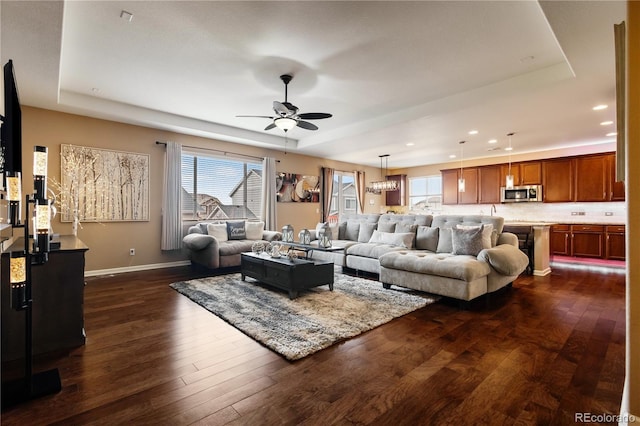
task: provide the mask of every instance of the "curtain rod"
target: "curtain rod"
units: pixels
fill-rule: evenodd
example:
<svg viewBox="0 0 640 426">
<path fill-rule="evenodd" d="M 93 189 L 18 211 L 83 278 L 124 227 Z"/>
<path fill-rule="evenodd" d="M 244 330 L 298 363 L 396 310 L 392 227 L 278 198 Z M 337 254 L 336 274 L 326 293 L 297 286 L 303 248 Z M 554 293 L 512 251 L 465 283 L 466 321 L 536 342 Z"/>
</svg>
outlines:
<svg viewBox="0 0 640 426">
<path fill-rule="evenodd" d="M 221 153 L 225 155 L 230 154 L 236 156 L 248 158 L 252 159 L 261 160 L 261 162 L 264 158 L 265 157 L 260 157 L 243 154 L 235 153 L 227 151 L 220 150 L 209 148 L 205 148 L 193 146 L 183 145 L 184 147 L 188 148 L 199 149 L 207 151 L 212 151 Z M 166 142 L 156 141 L 157 146 L 158 145 L 162 145 L 167 146 Z M 276 160 L 277 163 L 280 160 Z"/>
</svg>

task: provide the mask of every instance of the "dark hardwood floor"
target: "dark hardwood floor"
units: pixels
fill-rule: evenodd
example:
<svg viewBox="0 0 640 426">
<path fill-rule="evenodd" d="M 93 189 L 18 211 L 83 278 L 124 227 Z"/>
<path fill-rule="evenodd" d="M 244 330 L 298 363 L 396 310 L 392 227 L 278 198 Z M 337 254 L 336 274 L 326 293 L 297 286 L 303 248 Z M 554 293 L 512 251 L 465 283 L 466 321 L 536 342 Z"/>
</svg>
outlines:
<svg viewBox="0 0 640 426">
<path fill-rule="evenodd" d="M 85 289 L 86 345 L 69 352 L 37 360 L 36 370 L 59 367 L 64 387 L 59 394 L 39 399 L 2 412 L 2 425 L 60 424 L 65 425 L 102 424 L 314 425 L 343 424 L 403 425 L 522 424 L 573 424 L 575 413 L 618 414 L 624 379 L 625 311 L 625 275 L 557 268 L 547 277 L 522 276 L 511 287 L 494 295 L 489 306 L 479 299 L 465 311 L 446 299 L 301 360 L 290 363 L 168 287 L 169 283 L 194 277 L 189 268 L 140 272 L 90 279 Z"/>
</svg>

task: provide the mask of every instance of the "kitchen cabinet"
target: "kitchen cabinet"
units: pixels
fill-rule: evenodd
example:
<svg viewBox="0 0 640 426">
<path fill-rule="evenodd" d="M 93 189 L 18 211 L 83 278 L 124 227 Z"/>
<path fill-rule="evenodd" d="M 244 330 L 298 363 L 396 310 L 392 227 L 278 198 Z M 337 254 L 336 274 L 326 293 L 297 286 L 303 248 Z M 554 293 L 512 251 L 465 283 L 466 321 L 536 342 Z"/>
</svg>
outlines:
<svg viewBox="0 0 640 426">
<path fill-rule="evenodd" d="M 458 197 L 458 204 L 478 204 L 478 189 L 479 185 L 478 174 L 478 168 L 472 167 L 474 168 L 466 168 L 462 170 L 462 175 L 465 180 L 465 192 L 459 192 Z"/>
<path fill-rule="evenodd" d="M 386 180 L 394 181 L 398 182 L 398 189 L 394 191 L 385 191 L 386 206 L 404 206 L 406 202 L 406 175 L 402 174 L 400 175 L 392 175 L 386 176 Z"/>
<path fill-rule="evenodd" d="M 604 258 L 604 225 L 571 225 L 571 255 L 578 257 Z"/>
<path fill-rule="evenodd" d="M 625 225 L 619 225 L 569 224 L 558 224 L 551 227 L 550 238 L 550 248 L 551 254 L 556 255 L 609 259 L 616 260 L 625 260 Z"/>
<path fill-rule="evenodd" d="M 611 188 L 610 155 L 591 155 L 589 156 L 583 156 L 574 158 L 575 176 L 575 195 L 574 200 L 580 202 L 600 202 L 609 201 L 611 197 Z"/>
<path fill-rule="evenodd" d="M 529 161 L 525 162 L 517 162 L 511 164 L 511 173 L 514 177 L 514 186 L 538 185 L 542 183 L 542 165 L 541 161 Z M 502 164 L 501 169 L 500 186 L 506 186 L 506 177 L 509 173 L 509 164 Z"/>
<path fill-rule="evenodd" d="M 501 179 L 500 181 L 501 169 L 498 165 L 492 166 L 484 166 L 478 168 L 478 200 L 480 204 L 494 204 L 500 202 L 500 195 Z"/>
<path fill-rule="evenodd" d="M 626 260 L 625 226 L 623 225 L 607 225 L 605 228 L 605 253 L 606 259 L 617 260 Z"/>
<path fill-rule="evenodd" d="M 542 167 L 543 189 L 543 202 L 570 202 L 574 201 L 574 168 L 573 159 L 569 158 L 559 158 L 561 159 L 542 160 Z"/>
<path fill-rule="evenodd" d="M 551 226 L 550 235 L 550 248 L 551 254 L 556 255 L 571 256 L 571 248 L 570 243 L 571 239 L 571 230 L 570 225 L 561 224 Z"/>
<path fill-rule="evenodd" d="M 442 178 L 442 201 L 443 205 L 453 205 L 458 204 L 458 183 L 459 169 L 451 169 L 447 170 L 441 170 Z"/>
<path fill-rule="evenodd" d="M 609 181 L 611 186 L 610 189 L 610 196 L 609 201 L 625 201 L 625 185 L 623 181 L 616 181 L 616 153 L 608 154 L 609 166 Z"/>
</svg>

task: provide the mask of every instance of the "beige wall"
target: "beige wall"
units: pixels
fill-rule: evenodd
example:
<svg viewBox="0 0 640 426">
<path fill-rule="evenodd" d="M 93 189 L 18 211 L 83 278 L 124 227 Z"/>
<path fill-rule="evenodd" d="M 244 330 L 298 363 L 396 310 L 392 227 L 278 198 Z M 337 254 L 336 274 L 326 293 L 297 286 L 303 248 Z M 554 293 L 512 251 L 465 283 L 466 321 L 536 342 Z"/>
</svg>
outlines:
<svg viewBox="0 0 640 426">
<path fill-rule="evenodd" d="M 149 154 L 151 159 L 150 170 L 150 220 L 146 222 L 126 222 L 84 223 L 78 233 L 79 237 L 90 249 L 86 257 L 86 271 L 108 270 L 180 261 L 186 259 L 182 253 L 160 251 L 160 218 L 164 147 L 154 142 L 171 140 L 185 145 L 220 150 L 259 157 L 272 156 L 279 160 L 277 171 L 303 174 L 318 175 L 322 166 L 344 171 L 364 170 L 368 176 L 377 176 L 379 169 L 277 151 L 223 142 L 143 127 L 24 106 L 23 111 L 23 184 L 26 193 L 33 190 L 32 166 L 34 144 L 49 147 L 49 175 L 60 181 L 60 144 L 68 144 Z M 288 223 L 292 224 L 296 230 L 306 227 L 314 227 L 319 218 L 319 203 L 278 203 L 278 229 Z M 55 233 L 69 234 L 72 226 L 68 223 L 61 223 L 58 218 L 54 219 L 53 228 Z M 370 207 L 368 194 L 366 211 L 376 211 L 380 209 L 381 196 L 373 196 L 375 204 Z M 129 256 L 129 248 L 136 248 L 136 256 Z"/>
<path fill-rule="evenodd" d="M 627 175 L 626 196 L 628 204 L 627 243 L 627 259 L 629 259 L 627 273 L 627 313 L 626 380 L 627 390 L 625 402 L 629 408 L 629 412 L 635 415 L 636 419 L 640 419 L 640 265 L 637 261 L 640 257 L 640 191 L 638 191 L 638 182 L 640 182 L 640 168 L 636 166 L 640 163 L 640 147 L 637 143 L 640 139 L 640 121 L 638 117 L 640 113 L 640 3 L 635 1 L 628 1 L 627 33 L 628 32 L 627 46 L 629 58 L 627 66 L 628 76 L 627 101 L 628 108 L 627 115 Z"/>
</svg>

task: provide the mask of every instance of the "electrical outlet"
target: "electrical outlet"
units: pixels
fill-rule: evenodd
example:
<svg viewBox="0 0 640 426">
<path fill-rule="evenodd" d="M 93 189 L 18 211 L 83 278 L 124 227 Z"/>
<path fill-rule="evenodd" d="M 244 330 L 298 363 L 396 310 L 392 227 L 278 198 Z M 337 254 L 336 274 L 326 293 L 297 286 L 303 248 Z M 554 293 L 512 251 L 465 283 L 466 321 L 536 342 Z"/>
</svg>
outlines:
<svg viewBox="0 0 640 426">
<path fill-rule="evenodd" d="M 134 256 L 135 254 L 135 248 L 130 248 L 130 256 Z"/>
<path fill-rule="evenodd" d="M 574 216 L 578 215 L 578 212 L 571 212 L 571 215 Z"/>
<path fill-rule="evenodd" d="M 613 212 L 605 212 L 605 216 L 613 216 Z"/>
<path fill-rule="evenodd" d="M 578 212 L 578 215 L 583 216 L 587 215 L 586 214 L 586 212 Z"/>
</svg>

